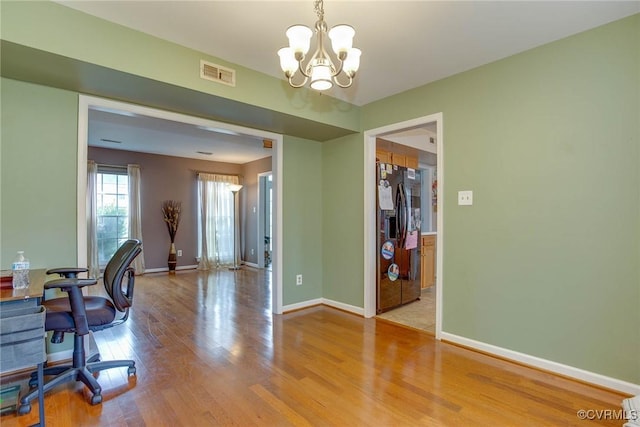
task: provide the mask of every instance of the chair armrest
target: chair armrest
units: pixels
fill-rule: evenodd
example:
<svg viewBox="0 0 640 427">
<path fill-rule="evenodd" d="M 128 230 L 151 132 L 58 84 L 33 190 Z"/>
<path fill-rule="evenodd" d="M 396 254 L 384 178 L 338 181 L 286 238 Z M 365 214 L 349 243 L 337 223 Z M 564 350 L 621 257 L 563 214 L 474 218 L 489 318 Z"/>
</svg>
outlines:
<svg viewBox="0 0 640 427">
<path fill-rule="evenodd" d="M 81 288 L 87 286 L 91 286 L 97 284 L 97 280 L 92 278 L 87 279 L 71 278 L 62 278 L 60 279 L 56 279 L 49 281 L 44 284 L 44 289 L 48 289 L 57 288 L 64 290 L 72 288 Z"/>
<path fill-rule="evenodd" d="M 89 333 L 89 329 L 86 314 L 86 310 L 82 291 L 82 287 L 95 285 L 98 281 L 94 279 L 62 278 L 49 281 L 44 284 L 44 288 L 47 289 L 58 288 L 67 293 L 71 310 L 71 314 L 74 320 L 76 335 L 85 335 Z"/>
<path fill-rule="evenodd" d="M 46 271 L 46 274 L 59 274 L 60 276 L 67 277 L 77 277 L 77 274 L 82 273 L 88 272 L 87 268 L 66 267 L 64 268 L 58 268 L 50 269 Z"/>
</svg>

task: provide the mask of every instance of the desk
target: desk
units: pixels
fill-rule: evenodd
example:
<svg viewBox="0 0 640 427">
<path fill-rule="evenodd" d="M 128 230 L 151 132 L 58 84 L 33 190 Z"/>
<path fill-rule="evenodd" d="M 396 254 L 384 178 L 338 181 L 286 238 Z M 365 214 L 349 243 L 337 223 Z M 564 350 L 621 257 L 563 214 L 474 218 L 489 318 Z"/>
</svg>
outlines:
<svg viewBox="0 0 640 427">
<path fill-rule="evenodd" d="M 44 426 L 43 377 L 43 365 L 46 360 L 45 339 L 46 335 L 44 330 L 45 318 L 45 309 L 40 304 L 43 295 L 46 273 L 43 268 L 29 271 L 30 284 L 28 288 L 22 289 L 1 289 L 0 294 L 0 374 L 7 373 L 32 367 L 37 365 L 37 370 L 40 424 Z"/>
<path fill-rule="evenodd" d="M 46 275 L 44 268 L 39 270 L 30 270 L 30 284 L 28 288 L 22 289 L 3 289 L 0 293 L 0 347 L 3 351 L 0 355 L 0 374 L 28 368 L 46 360 L 44 322 L 44 309 L 41 305 Z"/>
<path fill-rule="evenodd" d="M 2 310 L 14 308 L 36 306 L 40 304 L 40 300 L 43 296 L 44 290 L 44 284 L 47 278 L 46 269 L 34 269 L 29 272 L 30 283 L 29 287 L 22 289 L 5 288 L 0 290 L 0 307 Z"/>
</svg>

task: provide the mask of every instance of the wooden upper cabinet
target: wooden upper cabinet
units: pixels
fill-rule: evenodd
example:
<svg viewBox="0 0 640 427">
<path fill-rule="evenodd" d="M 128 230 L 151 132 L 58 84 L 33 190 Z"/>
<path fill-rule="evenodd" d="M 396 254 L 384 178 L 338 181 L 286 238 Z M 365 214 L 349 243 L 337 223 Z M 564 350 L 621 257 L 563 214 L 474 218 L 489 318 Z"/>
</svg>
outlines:
<svg viewBox="0 0 640 427">
<path fill-rule="evenodd" d="M 416 169 L 418 169 L 418 159 L 417 157 L 413 157 L 407 156 L 406 159 L 406 167 Z"/>
<path fill-rule="evenodd" d="M 382 149 L 377 148 L 376 151 L 376 156 L 377 160 L 381 163 L 387 163 L 403 167 L 418 169 L 418 158 L 403 154 L 392 152 Z"/>
<path fill-rule="evenodd" d="M 378 149 L 376 149 L 376 155 L 377 161 L 378 159 L 380 163 L 392 163 L 391 160 L 391 153 L 387 151 Z"/>
<path fill-rule="evenodd" d="M 406 155 L 399 154 L 395 153 L 391 153 L 391 163 L 398 166 L 405 167 L 406 167 Z"/>
</svg>

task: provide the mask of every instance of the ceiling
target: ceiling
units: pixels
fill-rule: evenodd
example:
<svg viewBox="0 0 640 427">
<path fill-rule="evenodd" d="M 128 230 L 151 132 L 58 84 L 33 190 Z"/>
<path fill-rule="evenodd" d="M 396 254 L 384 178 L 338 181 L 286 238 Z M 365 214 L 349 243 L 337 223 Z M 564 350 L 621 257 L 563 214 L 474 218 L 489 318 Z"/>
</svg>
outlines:
<svg viewBox="0 0 640 427">
<path fill-rule="evenodd" d="M 271 156 L 272 149 L 264 147 L 263 139 L 246 134 L 224 131 L 218 127 L 213 128 L 135 114 L 90 109 L 88 119 L 88 142 L 89 146 L 147 153 L 229 163 L 242 164 Z"/>
<path fill-rule="evenodd" d="M 351 89 L 330 89 L 329 95 L 357 105 L 363 105 L 515 54 L 624 17 L 640 12 L 640 1 L 365 1 L 361 0 L 343 1 L 326 0 L 324 6 L 328 27 L 345 22 L 355 27 L 354 46 L 362 50 L 361 66 Z M 278 78 L 283 78 L 276 52 L 287 43 L 284 33 L 288 26 L 299 23 L 312 27 L 316 19 L 312 0 L 274 1 L 153 1 L 116 1 L 75 0 L 58 3 L 205 53 Z"/>
</svg>

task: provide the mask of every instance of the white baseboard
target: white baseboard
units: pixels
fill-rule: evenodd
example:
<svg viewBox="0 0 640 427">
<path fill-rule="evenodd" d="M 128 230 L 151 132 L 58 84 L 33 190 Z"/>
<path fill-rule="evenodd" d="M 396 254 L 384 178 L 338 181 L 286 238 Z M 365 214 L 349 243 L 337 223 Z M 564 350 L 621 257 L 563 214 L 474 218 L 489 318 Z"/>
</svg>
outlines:
<svg viewBox="0 0 640 427">
<path fill-rule="evenodd" d="M 362 316 L 364 315 L 364 309 L 359 307 L 354 306 L 324 298 L 316 298 L 318 299 L 309 300 L 289 305 L 283 306 L 283 313 L 299 310 L 310 307 L 320 305 L 325 305 Z"/>
<path fill-rule="evenodd" d="M 309 300 L 297 303 L 286 305 L 282 307 L 283 314 L 284 313 L 294 311 L 314 306 L 322 304 L 322 298 L 318 298 L 318 299 Z"/>
<path fill-rule="evenodd" d="M 164 268 L 159 268 L 145 269 L 145 274 L 148 273 L 167 272 L 169 271 L 168 267 L 162 267 Z M 188 265 L 186 266 L 180 266 L 176 267 L 176 270 L 186 270 L 197 269 L 197 265 Z"/>
<path fill-rule="evenodd" d="M 516 362 L 575 379 L 609 389 L 633 395 L 640 395 L 640 385 L 609 377 L 581 369 L 511 350 L 448 333 L 443 331 L 441 334 L 441 340 L 446 341 L 493 355 Z"/>
<path fill-rule="evenodd" d="M 257 263 L 253 263 L 245 261 L 244 260 L 243 264 L 248 266 L 251 267 L 255 268 L 259 268 L 259 265 Z"/>
<path fill-rule="evenodd" d="M 331 307 L 335 308 L 352 313 L 362 316 L 364 316 L 364 309 L 360 307 L 355 306 L 332 300 L 323 298 L 322 303 Z"/>
</svg>

